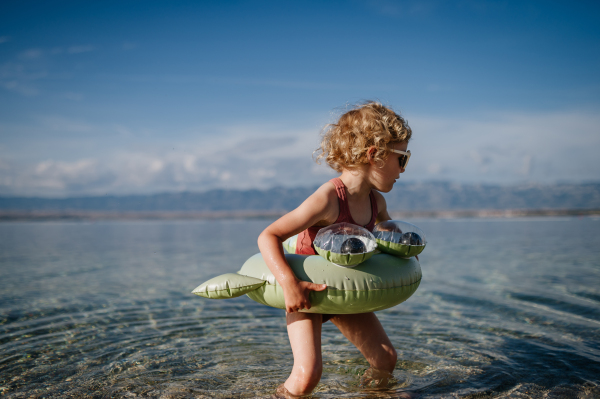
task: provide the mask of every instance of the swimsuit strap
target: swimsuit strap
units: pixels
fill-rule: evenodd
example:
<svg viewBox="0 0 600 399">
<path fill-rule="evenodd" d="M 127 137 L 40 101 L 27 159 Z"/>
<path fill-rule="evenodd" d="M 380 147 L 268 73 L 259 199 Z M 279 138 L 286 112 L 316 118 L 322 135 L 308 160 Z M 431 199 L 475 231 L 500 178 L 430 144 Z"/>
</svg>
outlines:
<svg viewBox="0 0 600 399">
<path fill-rule="evenodd" d="M 330 180 L 335 186 L 339 204 L 339 216 L 335 223 L 347 222 L 348 223 L 357 224 L 352 217 L 349 207 L 347 196 L 346 188 L 341 179 L 336 177 Z M 371 206 L 371 213 L 372 215 L 370 221 L 365 225 L 363 227 L 370 231 L 374 228 L 378 210 L 375 196 L 372 190 L 369 194 Z"/>
<path fill-rule="evenodd" d="M 367 230 L 372 231 L 375 226 L 378 213 L 377 201 L 376 200 L 373 190 L 371 190 L 370 195 L 371 207 L 372 213 L 372 217 L 370 221 L 365 227 Z"/>
<path fill-rule="evenodd" d="M 348 203 L 347 198 L 346 189 L 344 184 L 341 179 L 336 177 L 329 181 L 335 185 L 339 206 L 339 214 L 337 219 L 335 223 L 339 223 L 346 222 L 356 224 L 353 219 L 350 212 Z"/>
</svg>

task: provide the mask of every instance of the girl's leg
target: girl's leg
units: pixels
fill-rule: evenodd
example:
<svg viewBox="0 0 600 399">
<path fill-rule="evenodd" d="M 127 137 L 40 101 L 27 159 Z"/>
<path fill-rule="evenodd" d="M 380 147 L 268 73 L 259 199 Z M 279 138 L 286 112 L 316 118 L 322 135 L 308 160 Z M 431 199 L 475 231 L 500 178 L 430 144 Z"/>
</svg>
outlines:
<svg viewBox="0 0 600 399">
<path fill-rule="evenodd" d="M 319 314 L 297 313 L 286 313 L 287 328 L 294 359 L 294 365 L 291 373 L 284 385 L 288 392 L 294 395 L 305 395 L 310 393 L 316 386 L 320 380 L 322 372 L 321 337 L 322 316 Z"/>
<path fill-rule="evenodd" d="M 336 315 L 330 319 L 338 328 L 347 339 L 357 347 L 372 367 L 372 368 L 365 373 L 365 377 L 373 380 L 380 381 L 381 385 L 386 385 L 396 364 L 397 358 L 397 354 L 377 317 L 372 313 L 341 315 Z"/>
</svg>

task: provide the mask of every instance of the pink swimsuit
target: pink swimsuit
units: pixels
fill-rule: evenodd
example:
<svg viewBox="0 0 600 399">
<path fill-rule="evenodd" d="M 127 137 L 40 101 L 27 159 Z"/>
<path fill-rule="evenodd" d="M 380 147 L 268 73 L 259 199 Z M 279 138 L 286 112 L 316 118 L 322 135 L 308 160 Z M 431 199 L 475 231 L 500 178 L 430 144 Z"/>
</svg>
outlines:
<svg viewBox="0 0 600 399">
<path fill-rule="evenodd" d="M 357 224 L 353 219 L 350 212 L 347 198 L 345 185 L 343 183 L 340 178 L 334 178 L 330 180 L 335 186 L 338 198 L 339 206 L 339 215 L 335 223 L 340 223 L 344 222 L 353 224 Z M 296 248 L 296 254 L 315 255 L 317 254 L 314 248 L 313 242 L 319 230 L 326 226 L 312 226 L 299 234 L 298 236 Z M 368 224 L 363 227 L 370 231 L 374 228 L 378 212 L 376 200 L 372 190 L 369 195 L 370 198 L 372 214 L 371 219 Z M 323 322 L 325 322 L 335 315 L 323 314 Z"/>
<path fill-rule="evenodd" d="M 339 203 L 339 215 L 335 223 L 340 223 L 344 222 L 353 224 L 357 224 L 353 219 L 350 212 L 346 193 L 346 189 L 340 178 L 334 178 L 329 180 L 335 185 Z M 313 245 L 313 242 L 319 230 L 326 226 L 312 226 L 300 233 L 298 236 L 296 248 L 296 254 L 317 255 Z M 376 200 L 372 190 L 369 195 L 371 204 L 372 216 L 368 224 L 363 227 L 370 231 L 373 230 L 378 212 Z"/>
</svg>

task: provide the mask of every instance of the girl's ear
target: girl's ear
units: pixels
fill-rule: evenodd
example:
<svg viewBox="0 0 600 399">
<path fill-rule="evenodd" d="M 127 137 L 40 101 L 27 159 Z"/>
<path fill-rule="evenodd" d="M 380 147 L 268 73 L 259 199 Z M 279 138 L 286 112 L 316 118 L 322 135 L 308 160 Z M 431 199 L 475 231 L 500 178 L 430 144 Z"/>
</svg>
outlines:
<svg viewBox="0 0 600 399">
<path fill-rule="evenodd" d="M 372 146 L 370 147 L 369 147 L 366 154 L 367 156 L 367 158 L 370 164 L 375 164 L 375 155 L 377 152 L 377 148 L 373 146 Z"/>
</svg>

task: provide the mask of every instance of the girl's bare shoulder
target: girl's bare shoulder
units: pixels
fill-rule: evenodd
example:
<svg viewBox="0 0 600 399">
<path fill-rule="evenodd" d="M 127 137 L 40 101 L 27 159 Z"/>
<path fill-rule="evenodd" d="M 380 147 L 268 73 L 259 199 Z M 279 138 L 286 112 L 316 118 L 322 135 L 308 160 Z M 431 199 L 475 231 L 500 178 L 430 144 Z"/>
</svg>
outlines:
<svg viewBox="0 0 600 399">
<path fill-rule="evenodd" d="M 328 181 L 320 186 L 314 193 L 313 195 L 317 195 L 321 200 L 326 200 L 330 201 L 334 199 L 338 200 L 337 199 L 337 193 L 335 185 L 330 181 Z"/>
<path fill-rule="evenodd" d="M 321 215 L 322 219 L 318 224 L 330 224 L 336 222 L 339 212 L 339 205 L 337 193 L 334 184 L 330 182 L 327 182 L 322 185 L 306 200 L 307 204 Z"/>
</svg>

